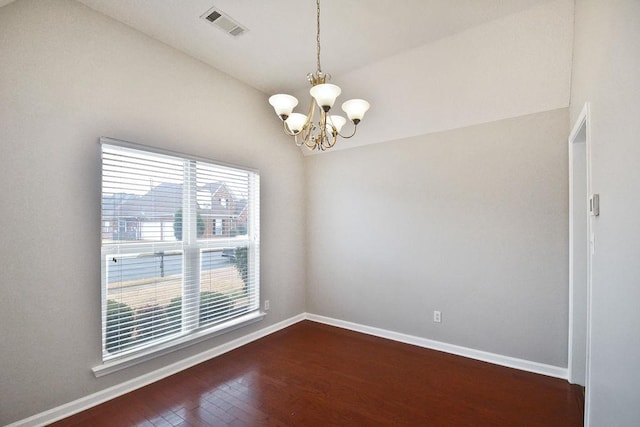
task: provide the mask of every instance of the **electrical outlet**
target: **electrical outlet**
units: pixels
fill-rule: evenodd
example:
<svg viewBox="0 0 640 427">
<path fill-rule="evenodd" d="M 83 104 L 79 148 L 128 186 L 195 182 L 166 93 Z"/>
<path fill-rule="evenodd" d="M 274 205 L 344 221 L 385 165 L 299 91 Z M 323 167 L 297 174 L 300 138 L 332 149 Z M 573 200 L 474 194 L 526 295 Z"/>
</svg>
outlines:
<svg viewBox="0 0 640 427">
<path fill-rule="evenodd" d="M 434 311 L 433 314 L 433 321 L 436 323 L 441 323 L 441 312 L 439 311 Z"/>
<path fill-rule="evenodd" d="M 269 300 L 265 300 L 264 303 L 264 310 L 267 311 L 270 309 L 270 302 Z"/>
</svg>

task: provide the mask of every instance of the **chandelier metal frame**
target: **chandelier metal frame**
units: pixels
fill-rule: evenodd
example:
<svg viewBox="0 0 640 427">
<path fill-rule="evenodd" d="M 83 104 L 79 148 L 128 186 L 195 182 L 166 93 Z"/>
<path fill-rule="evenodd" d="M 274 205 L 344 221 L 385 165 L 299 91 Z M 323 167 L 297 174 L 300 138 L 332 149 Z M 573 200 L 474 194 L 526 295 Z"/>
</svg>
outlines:
<svg viewBox="0 0 640 427">
<path fill-rule="evenodd" d="M 342 134 L 341 130 L 346 121 L 342 116 L 328 114 L 341 90 L 338 86 L 326 83 L 331 79 L 331 75 L 322 71 L 320 55 L 321 51 L 320 36 L 320 0 L 316 0 L 316 51 L 317 69 L 315 73 L 308 73 L 307 78 L 311 86 L 310 93 L 312 97 L 307 115 L 292 112 L 294 107 L 298 104 L 298 100 L 293 96 L 285 94 L 277 94 L 270 97 L 269 101 L 282 121 L 284 133 L 294 137 L 295 142 L 298 147 L 304 146 L 311 150 L 324 151 L 335 146 L 338 136 L 347 139 L 353 137 L 357 130 L 357 126 L 370 106 L 368 102 L 361 99 L 352 99 L 343 103 L 342 107 L 353 124 L 353 131 L 349 134 Z M 315 120 L 316 106 L 319 112 L 319 120 Z"/>
</svg>

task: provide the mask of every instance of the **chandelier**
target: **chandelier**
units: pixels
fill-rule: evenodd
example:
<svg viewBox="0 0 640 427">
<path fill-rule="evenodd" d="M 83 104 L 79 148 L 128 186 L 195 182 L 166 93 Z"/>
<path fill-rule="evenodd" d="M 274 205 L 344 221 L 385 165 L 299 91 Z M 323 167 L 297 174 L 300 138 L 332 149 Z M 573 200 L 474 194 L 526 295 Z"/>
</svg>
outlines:
<svg viewBox="0 0 640 427">
<path fill-rule="evenodd" d="M 317 70 L 315 74 L 310 73 L 306 76 L 311 86 L 310 93 L 312 97 L 307 115 L 292 112 L 298 103 L 296 98 L 287 94 L 277 94 L 270 97 L 269 102 L 274 108 L 276 113 L 282 121 L 285 134 L 293 136 L 298 147 L 304 145 L 311 150 L 323 151 L 334 146 L 338 136 L 349 139 L 355 135 L 357 126 L 370 106 L 367 101 L 360 99 L 354 99 L 348 100 L 342 104 L 342 109 L 354 125 L 353 130 L 349 135 L 343 135 L 341 131 L 347 120 L 343 116 L 329 114 L 341 90 L 339 86 L 326 82 L 331 79 L 330 74 L 322 72 L 320 58 L 320 0 L 316 0 L 317 10 L 317 29 L 316 46 Z M 315 118 L 317 103 L 319 114 L 319 118 Z"/>
</svg>

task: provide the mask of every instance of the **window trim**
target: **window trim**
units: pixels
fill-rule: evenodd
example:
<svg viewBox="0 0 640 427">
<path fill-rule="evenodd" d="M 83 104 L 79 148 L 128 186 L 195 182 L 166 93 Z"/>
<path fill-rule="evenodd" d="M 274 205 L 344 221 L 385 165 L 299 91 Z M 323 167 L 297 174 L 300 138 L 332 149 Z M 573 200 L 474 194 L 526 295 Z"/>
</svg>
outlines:
<svg viewBox="0 0 640 427">
<path fill-rule="evenodd" d="M 255 309 L 238 317 L 229 319 L 222 323 L 213 325 L 199 330 L 195 329 L 188 334 L 165 340 L 107 358 L 102 357 L 102 363 L 92 368 L 94 375 L 100 377 L 195 344 L 262 320 L 267 314 L 261 310 L 260 297 L 260 282 L 258 278 L 255 291 L 257 305 Z M 253 174 L 258 181 L 254 194 L 249 196 L 259 198 L 259 170 L 177 152 L 161 149 L 140 144 L 101 136 L 99 143 L 148 152 L 154 154 L 165 155 L 180 158 L 187 161 L 200 162 L 242 170 Z M 259 249 L 254 246 L 260 244 L 260 232 L 259 221 L 260 205 L 254 202 L 256 214 L 248 218 L 247 229 L 254 231 L 246 237 L 236 237 L 231 240 L 238 242 L 246 242 L 251 253 Z M 101 306 L 106 300 L 106 275 L 104 258 L 111 252 L 101 244 Z M 200 242 L 196 238 L 190 250 L 202 251 L 212 247 L 223 249 L 229 242 Z M 179 249 L 187 249 L 175 242 L 156 242 L 154 247 L 163 246 L 168 250 Z M 127 246 L 125 252 L 130 253 L 137 252 L 151 245 L 143 242 Z M 249 274 L 259 277 L 260 261 L 258 256 L 253 263 L 249 263 Z M 102 314 L 101 310 L 100 327 L 104 328 Z M 100 231 L 102 229 L 102 216 Z"/>
</svg>

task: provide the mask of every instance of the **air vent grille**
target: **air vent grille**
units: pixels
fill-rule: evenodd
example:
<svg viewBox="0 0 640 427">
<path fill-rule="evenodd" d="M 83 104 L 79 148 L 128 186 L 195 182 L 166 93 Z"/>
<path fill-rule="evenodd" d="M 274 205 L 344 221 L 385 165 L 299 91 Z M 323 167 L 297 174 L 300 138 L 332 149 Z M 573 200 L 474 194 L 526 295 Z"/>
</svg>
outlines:
<svg viewBox="0 0 640 427">
<path fill-rule="evenodd" d="M 211 22 L 213 22 L 222 16 L 219 12 L 215 11 L 214 12 L 206 16 L 206 19 Z"/>
<path fill-rule="evenodd" d="M 245 29 L 239 26 L 236 27 L 228 33 L 234 36 L 238 36 L 244 32 L 245 30 Z"/>
<path fill-rule="evenodd" d="M 228 34 L 235 37 L 240 35 L 247 31 L 247 28 L 242 26 L 236 21 L 231 18 L 226 14 L 215 7 L 210 9 L 204 14 L 200 17 L 213 25 L 222 30 Z"/>
</svg>

